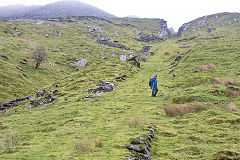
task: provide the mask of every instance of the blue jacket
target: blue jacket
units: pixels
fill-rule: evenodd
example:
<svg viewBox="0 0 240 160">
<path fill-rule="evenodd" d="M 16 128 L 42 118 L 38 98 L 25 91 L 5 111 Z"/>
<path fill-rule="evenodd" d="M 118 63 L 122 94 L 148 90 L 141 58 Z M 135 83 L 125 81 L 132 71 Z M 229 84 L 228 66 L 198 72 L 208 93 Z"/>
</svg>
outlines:
<svg viewBox="0 0 240 160">
<path fill-rule="evenodd" d="M 152 86 L 150 87 L 153 87 L 157 88 L 157 81 L 155 77 L 151 80 L 153 80 Z"/>
</svg>

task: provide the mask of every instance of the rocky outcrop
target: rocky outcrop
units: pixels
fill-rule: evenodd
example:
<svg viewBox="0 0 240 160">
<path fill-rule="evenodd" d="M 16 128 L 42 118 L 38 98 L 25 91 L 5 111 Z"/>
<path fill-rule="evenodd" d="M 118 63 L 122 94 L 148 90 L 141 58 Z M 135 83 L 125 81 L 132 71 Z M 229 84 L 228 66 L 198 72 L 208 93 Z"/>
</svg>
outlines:
<svg viewBox="0 0 240 160">
<path fill-rule="evenodd" d="M 57 99 L 55 98 L 57 97 L 52 96 L 58 91 L 51 92 L 47 92 L 46 90 L 42 90 L 44 91 L 38 92 L 36 94 L 36 99 L 30 102 L 30 106 L 31 108 L 35 108 L 52 102 Z"/>
<path fill-rule="evenodd" d="M 184 24 L 179 28 L 177 36 L 180 37 L 184 35 L 184 33 L 188 32 L 192 33 L 190 32 L 204 31 L 209 34 L 210 33 L 218 27 L 222 27 L 232 25 L 238 23 L 240 23 L 240 13 L 231 13 L 226 12 L 222 13 L 214 14 L 210 15 L 201 17 L 189 22 Z M 209 27 L 210 26 L 212 27 Z"/>
<path fill-rule="evenodd" d="M 0 103 L 0 110 L 3 110 L 11 108 L 18 105 L 18 103 L 27 101 L 32 99 L 34 97 L 30 96 L 29 97 L 16 99 L 14 100 L 12 100 L 8 102 L 1 105 Z"/>
<path fill-rule="evenodd" d="M 134 65 L 138 67 L 139 69 L 140 67 L 140 63 L 138 58 L 136 57 L 138 56 L 135 56 L 127 60 L 129 61 Z"/>
<path fill-rule="evenodd" d="M 124 148 L 128 149 L 131 153 L 131 155 L 126 157 L 127 160 L 151 160 L 151 150 L 152 144 L 151 144 L 155 137 L 156 133 L 156 128 L 153 126 L 152 126 L 149 133 L 144 135 L 137 138 L 130 139 L 130 145 L 128 145 L 125 147 Z"/>
<path fill-rule="evenodd" d="M 153 42 L 157 42 L 162 41 L 165 39 L 154 35 L 153 33 L 150 37 L 150 35 L 144 35 L 140 36 L 140 38 L 139 39 L 135 38 L 135 40 L 142 42 L 150 43 Z"/>
<path fill-rule="evenodd" d="M 114 90 L 116 87 L 116 85 L 110 82 L 104 82 L 100 81 L 98 82 L 94 82 L 96 83 L 101 86 L 99 86 L 99 87 L 91 89 L 90 89 L 84 94 L 88 94 L 89 95 L 84 98 L 93 98 L 98 96 L 106 92 L 110 92 Z"/>
<path fill-rule="evenodd" d="M 121 44 L 114 42 L 110 42 L 110 41 L 106 39 L 106 40 L 99 39 L 96 41 L 100 44 L 112 47 L 117 48 L 118 48 L 126 50 L 130 50 L 130 49 Z"/>
</svg>

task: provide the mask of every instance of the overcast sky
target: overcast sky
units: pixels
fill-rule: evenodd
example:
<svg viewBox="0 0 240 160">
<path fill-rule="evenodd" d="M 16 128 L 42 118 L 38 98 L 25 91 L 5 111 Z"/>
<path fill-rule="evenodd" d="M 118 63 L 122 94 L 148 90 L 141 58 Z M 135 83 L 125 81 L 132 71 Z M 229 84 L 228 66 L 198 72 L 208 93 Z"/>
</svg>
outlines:
<svg viewBox="0 0 240 160">
<path fill-rule="evenodd" d="M 182 24 L 197 18 L 203 16 L 216 13 L 225 12 L 240 12 L 240 0 L 79 0 L 81 1 L 97 7 L 119 17 L 124 17 L 129 15 L 133 15 L 138 16 L 142 18 L 160 18 L 166 20 L 168 23 L 168 27 L 173 27 L 176 31 Z M 16 4 L 35 5 L 42 5 L 58 1 L 60 0 L 0 0 L 0 6 Z"/>
</svg>

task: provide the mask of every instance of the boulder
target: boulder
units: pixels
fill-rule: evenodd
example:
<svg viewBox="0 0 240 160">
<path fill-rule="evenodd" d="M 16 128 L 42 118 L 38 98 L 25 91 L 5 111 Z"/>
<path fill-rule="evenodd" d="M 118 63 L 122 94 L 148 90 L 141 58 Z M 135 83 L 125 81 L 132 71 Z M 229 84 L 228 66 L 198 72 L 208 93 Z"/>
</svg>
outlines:
<svg viewBox="0 0 240 160">
<path fill-rule="evenodd" d="M 71 63 L 68 65 L 75 67 L 85 67 L 87 65 L 88 61 L 85 59 L 80 59 L 79 61 Z"/>
<path fill-rule="evenodd" d="M 126 61 L 127 60 L 127 56 L 125 55 L 120 55 L 120 60 L 122 61 Z"/>
<path fill-rule="evenodd" d="M 134 31 L 134 34 L 139 35 L 143 33 L 139 30 L 135 30 L 137 31 Z"/>
</svg>

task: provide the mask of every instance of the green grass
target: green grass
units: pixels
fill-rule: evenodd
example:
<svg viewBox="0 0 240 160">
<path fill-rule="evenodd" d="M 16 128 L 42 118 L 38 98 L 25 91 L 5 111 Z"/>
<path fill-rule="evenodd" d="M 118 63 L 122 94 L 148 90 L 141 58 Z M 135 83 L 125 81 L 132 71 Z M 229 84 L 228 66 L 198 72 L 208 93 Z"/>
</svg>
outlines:
<svg viewBox="0 0 240 160">
<path fill-rule="evenodd" d="M 135 138 L 148 132 L 149 127 L 156 126 L 156 137 L 152 146 L 152 159 L 212 159 L 214 155 L 220 151 L 240 152 L 239 139 L 240 130 L 239 113 L 218 109 L 232 102 L 239 108 L 240 102 L 240 97 L 230 98 L 225 95 L 227 87 L 221 84 L 217 88 L 213 87 L 210 81 L 210 77 L 231 78 L 239 82 L 239 45 L 240 41 L 236 35 L 240 32 L 237 26 L 216 29 L 215 34 L 223 33 L 225 38 L 217 39 L 208 39 L 203 36 L 191 41 L 178 42 L 177 40 L 168 40 L 164 42 L 147 44 L 135 41 L 133 32 L 138 28 L 125 27 L 121 28 L 103 21 L 94 20 L 92 24 L 85 19 L 74 24 L 63 24 L 55 29 L 63 32 L 63 38 L 51 37 L 44 38 L 44 32 L 55 33 L 51 21 L 49 26 L 45 24 L 37 31 L 43 36 L 36 35 L 35 31 L 27 30 L 36 25 L 34 21 L 28 24 L 21 22 L 0 22 L 0 26 L 6 26 L 10 23 L 17 23 L 19 28 L 25 31 L 23 37 L 12 37 L 1 32 L 1 39 L 7 39 L 0 43 L 0 52 L 5 54 L 9 57 L 9 61 L 0 60 L 1 81 L 0 92 L 2 100 L 26 96 L 38 89 L 47 88 L 59 91 L 58 98 L 53 103 L 29 110 L 29 103 L 23 103 L 16 107 L 6 111 L 5 115 L 0 122 L 0 141 L 7 142 L 4 136 L 14 131 L 18 143 L 9 147 L 4 146 L 0 148 L 0 159 L 103 159 L 101 160 L 123 159 L 131 153 L 121 147 L 129 144 L 130 138 Z M 139 69 L 126 62 L 122 62 L 116 57 L 111 57 L 112 53 L 121 54 L 132 54 L 131 52 L 100 45 L 93 40 L 94 35 L 99 33 L 89 33 L 83 29 L 87 25 L 96 26 L 100 25 L 104 35 L 110 36 L 112 41 L 116 39 L 126 46 L 136 50 L 141 50 L 143 45 L 151 45 L 156 55 L 148 58 L 147 63 L 141 63 L 141 68 Z M 196 102 L 216 106 L 217 108 L 188 114 L 178 117 L 168 117 L 162 108 L 167 104 L 182 103 L 186 104 Z M 42 64 L 39 69 L 35 70 L 26 48 L 31 49 L 31 45 L 20 42 L 19 50 L 15 49 L 16 43 L 22 38 L 39 43 L 45 43 L 49 56 L 48 62 Z M 83 99 L 85 90 L 96 87 L 94 81 L 111 81 L 118 84 L 117 89 L 93 99 Z M 158 74 L 159 94 L 164 97 L 152 98 L 148 82 L 154 74 Z M 174 59 L 168 60 L 171 56 L 177 54 L 183 56 L 179 64 L 174 70 L 175 77 L 167 73 Z M 69 67 L 68 63 L 85 57 L 89 62 L 86 67 L 78 69 Z M 194 72 L 197 67 L 212 62 L 216 67 L 216 71 Z M 28 78 L 15 78 L 19 73 L 15 66 L 20 66 L 29 74 Z M 116 83 L 115 74 L 127 76 L 128 81 Z M 19 64 L 19 58 L 28 58 L 30 62 L 26 65 Z M 102 140 L 102 147 L 95 147 L 95 141 Z M 120 19 L 114 19 L 115 23 L 127 23 Z M 105 60 L 101 59 L 100 54 L 106 55 L 109 59 Z M 120 33 L 119 37 L 113 36 L 116 30 Z M 139 25 L 133 20 L 126 22 L 132 24 Z M 55 67 L 50 67 L 49 63 L 57 63 Z M 86 149 L 75 145 L 85 144 Z M 76 95 L 65 99 L 70 93 Z M 191 46 L 181 50 L 180 46 Z M 220 94 L 213 94 L 217 89 Z M 144 29 L 145 24 L 139 28 Z M 139 122 L 132 125 L 133 121 Z M 8 71 L 8 65 L 12 69 Z M 146 28 L 146 33 L 150 32 Z"/>
</svg>

